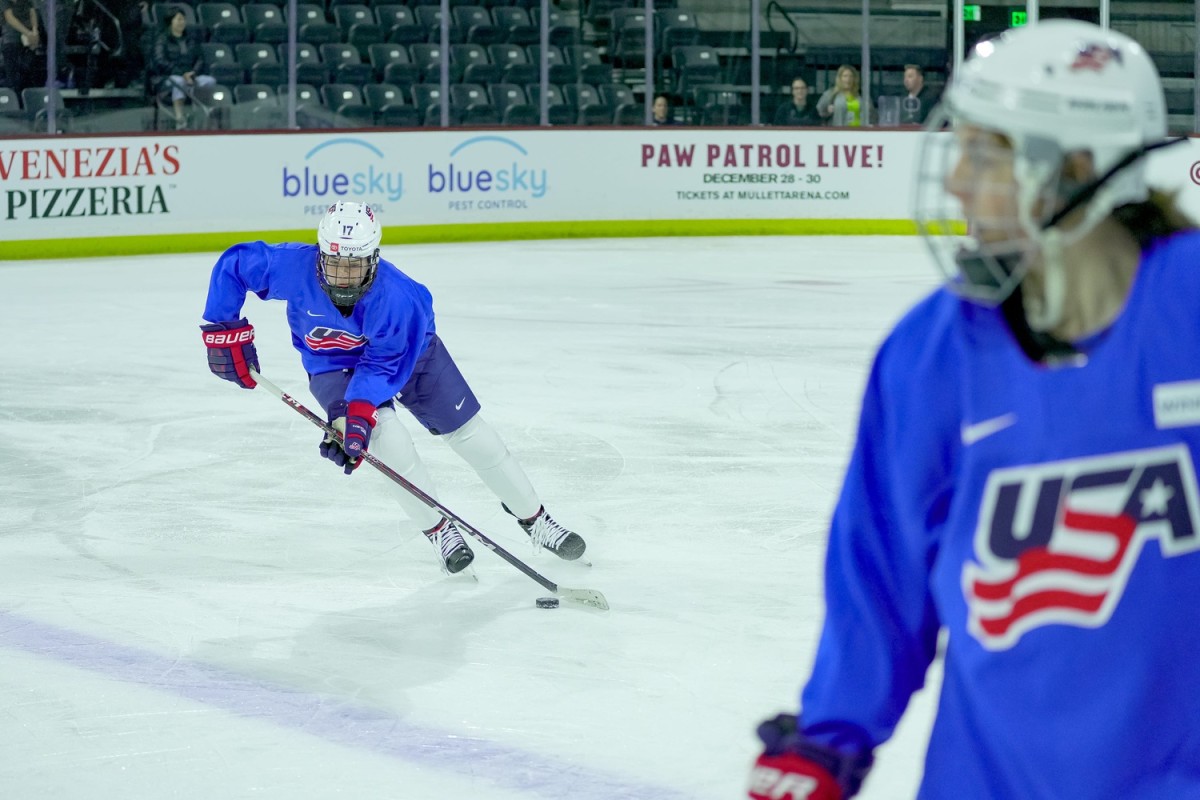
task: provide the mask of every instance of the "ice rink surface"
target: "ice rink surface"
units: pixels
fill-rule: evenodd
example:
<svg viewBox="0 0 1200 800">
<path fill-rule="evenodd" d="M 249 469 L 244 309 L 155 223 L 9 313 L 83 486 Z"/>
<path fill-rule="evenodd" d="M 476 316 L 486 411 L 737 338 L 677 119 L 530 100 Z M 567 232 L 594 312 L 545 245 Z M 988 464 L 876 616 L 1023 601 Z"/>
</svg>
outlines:
<svg viewBox="0 0 1200 800">
<path fill-rule="evenodd" d="M 554 582 L 604 592 L 612 610 L 536 609 L 540 586 L 476 544 L 475 579 L 442 576 L 432 548 L 383 492 L 386 479 L 366 466 L 349 478 L 317 456 L 318 430 L 265 391 L 244 391 L 210 375 L 198 331 L 213 254 L 1 264 L 9 323 L 0 398 L 0 799 L 269 798 L 668 800 L 742 798 L 760 719 L 796 705 L 822 616 L 821 566 L 826 526 L 852 442 L 859 398 L 874 349 L 904 309 L 935 285 L 937 274 L 916 238 L 716 238 L 387 246 L 382 255 L 433 290 L 440 335 L 554 515 L 588 539 L 591 568 L 537 553 L 472 471 L 404 414 L 444 503 Z M 893 741 L 882 747 L 862 799 L 902 800 L 915 794 L 937 679 L 936 666 Z M 315 409 L 279 303 L 249 297 L 264 375 Z"/>
</svg>

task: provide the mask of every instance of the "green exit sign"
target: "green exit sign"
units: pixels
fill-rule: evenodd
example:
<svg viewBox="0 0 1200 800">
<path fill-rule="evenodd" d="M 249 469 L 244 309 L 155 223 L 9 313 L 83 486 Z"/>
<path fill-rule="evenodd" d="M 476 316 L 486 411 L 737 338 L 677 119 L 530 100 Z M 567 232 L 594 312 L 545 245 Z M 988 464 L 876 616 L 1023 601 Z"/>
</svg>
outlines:
<svg viewBox="0 0 1200 800">
<path fill-rule="evenodd" d="M 1023 11 L 1012 11 L 1010 19 L 1011 27 L 1019 27 L 1027 24 L 1027 12 Z"/>
<path fill-rule="evenodd" d="M 980 22 L 982 18 L 981 7 L 980 5 L 964 5 L 964 21 L 969 22 Z"/>
</svg>

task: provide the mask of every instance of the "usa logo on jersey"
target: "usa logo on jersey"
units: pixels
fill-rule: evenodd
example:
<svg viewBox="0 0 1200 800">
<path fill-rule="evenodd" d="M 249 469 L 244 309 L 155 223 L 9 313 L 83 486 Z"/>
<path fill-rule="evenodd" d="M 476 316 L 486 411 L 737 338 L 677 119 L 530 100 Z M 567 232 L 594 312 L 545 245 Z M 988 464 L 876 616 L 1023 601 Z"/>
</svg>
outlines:
<svg viewBox="0 0 1200 800">
<path fill-rule="evenodd" d="M 1162 557 L 1174 557 L 1200 549 L 1200 519 L 1195 470 L 1187 447 L 1173 446 L 998 470 L 988 475 L 974 544 L 978 563 L 967 563 L 961 576 L 969 609 L 969 630 L 988 650 L 1011 648 L 1028 630 L 1053 623 L 1099 628 L 1110 619 L 1147 540 L 1157 539 Z"/>
<path fill-rule="evenodd" d="M 348 351 L 353 350 L 363 346 L 367 341 L 365 337 L 342 330 L 322 326 L 313 328 L 304 338 L 307 345 L 313 351 L 339 350 Z"/>
</svg>

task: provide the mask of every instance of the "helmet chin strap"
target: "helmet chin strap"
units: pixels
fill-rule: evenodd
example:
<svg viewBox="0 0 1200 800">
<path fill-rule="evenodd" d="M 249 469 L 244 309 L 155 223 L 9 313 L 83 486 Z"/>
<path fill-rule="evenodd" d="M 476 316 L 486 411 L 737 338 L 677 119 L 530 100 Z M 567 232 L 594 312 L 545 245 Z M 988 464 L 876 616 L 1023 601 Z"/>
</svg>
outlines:
<svg viewBox="0 0 1200 800">
<path fill-rule="evenodd" d="M 1044 231 L 1040 237 L 1042 261 L 1040 273 L 1041 277 L 1040 294 L 1024 294 L 1024 303 L 1025 315 L 1030 328 L 1039 332 L 1048 332 L 1060 324 L 1064 316 L 1066 295 L 1065 238 L 1058 229 Z"/>
<path fill-rule="evenodd" d="M 1101 188 L 1119 172 L 1154 151 L 1184 142 L 1190 141 L 1186 136 L 1142 146 L 1132 151 L 1118 161 L 1102 175 L 1085 184 L 1074 193 L 1065 204 L 1042 225 L 1043 231 L 1056 227 L 1071 213 L 1094 197 Z"/>
<path fill-rule="evenodd" d="M 1002 304 L 1004 315 L 1026 354 L 1038 361 L 1068 358 L 1077 354 L 1073 346 L 1049 333 L 1062 323 L 1065 313 L 1067 289 L 1066 248 L 1093 228 L 1103 218 L 1100 213 L 1087 214 L 1078 226 L 1067 231 L 1058 226 L 1071 214 L 1093 200 L 1108 182 L 1121 171 L 1153 151 L 1188 140 L 1183 138 L 1146 145 L 1131 152 L 1098 177 L 1079 186 L 1073 186 L 1065 203 L 1044 222 L 1035 227 L 1034 238 L 1038 244 L 1041 256 L 1039 293 L 1028 292 L 1028 283 L 1022 280 L 1012 294 Z"/>
</svg>

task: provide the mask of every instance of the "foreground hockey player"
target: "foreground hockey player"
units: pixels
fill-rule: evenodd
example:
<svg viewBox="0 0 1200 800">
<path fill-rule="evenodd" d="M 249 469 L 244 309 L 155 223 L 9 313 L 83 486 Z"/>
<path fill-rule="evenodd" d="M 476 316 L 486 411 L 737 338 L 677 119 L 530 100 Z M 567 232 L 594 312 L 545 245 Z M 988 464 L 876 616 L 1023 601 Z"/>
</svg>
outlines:
<svg viewBox="0 0 1200 800">
<path fill-rule="evenodd" d="M 494 429 L 479 414 L 481 406 L 436 332 L 430 291 L 380 257 L 381 227 L 368 205 L 341 201 L 330 207 L 317 228 L 318 245 L 249 243 L 233 246 L 220 257 L 212 273 L 202 329 L 212 372 L 245 388 L 255 388 L 249 367 L 259 370 L 252 325 L 240 315 L 247 293 L 285 301 L 293 345 L 300 353 L 312 393 L 325 410 L 332 426 L 344 434 L 344 444 L 324 437 L 319 452 L 350 475 L 368 449 L 420 489 L 437 498 L 433 482 L 394 406 L 397 400 L 429 431 L 445 440 L 479 475 L 535 543 L 570 561 L 584 553 L 584 540 L 555 521 L 546 511 L 526 475 Z M 396 485 L 390 486 L 401 506 L 436 548 L 447 572 L 456 573 L 469 566 L 474 556 L 457 526 Z"/>
<path fill-rule="evenodd" d="M 798 716 L 783 714 L 758 727 L 766 749 L 752 770 L 750 798 L 829 800 L 853 797 L 935 656 L 940 627 L 948 630 L 942 689 L 919 795 L 924 800 L 1179 800 L 1200 798 L 1200 518 L 1195 465 L 1200 432 L 1200 238 L 1169 198 L 1146 187 L 1146 149 L 1165 144 L 1166 122 L 1162 85 L 1146 52 L 1128 37 L 1077 21 L 1044 21 L 982 44 L 952 79 L 943 105 L 925 137 L 917 218 L 925 232 L 950 233 L 966 219 L 971 238 L 929 235 L 928 244 L 952 279 L 905 315 L 880 348 L 865 390 L 857 439 L 831 525 L 825 576 L 826 620 Z"/>
</svg>

